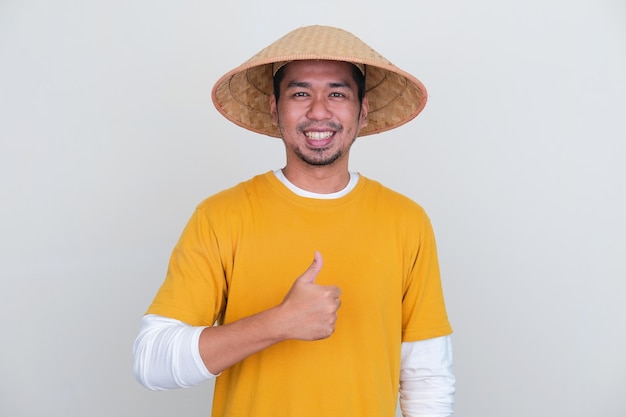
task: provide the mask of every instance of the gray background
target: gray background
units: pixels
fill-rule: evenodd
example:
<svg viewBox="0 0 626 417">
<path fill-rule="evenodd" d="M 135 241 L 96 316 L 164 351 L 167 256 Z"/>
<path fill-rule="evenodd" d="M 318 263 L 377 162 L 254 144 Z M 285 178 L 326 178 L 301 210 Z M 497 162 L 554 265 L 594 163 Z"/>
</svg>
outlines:
<svg viewBox="0 0 626 417">
<path fill-rule="evenodd" d="M 335 25 L 350 30 L 397 65 L 421 78 L 430 92 L 429 104 L 416 120 L 392 132 L 360 139 L 354 148 L 350 167 L 419 201 L 431 215 L 437 236 L 449 312 L 453 323 L 458 382 L 457 415 L 465 417 L 592 416 L 625 417 L 626 359 L 625 177 L 626 135 L 626 4 L 623 0 L 431 1 L 161 1 L 0 1 L 0 248 L 2 289 L 0 293 L 0 416 L 209 416 L 211 383 L 187 390 L 153 393 L 138 386 L 131 374 L 131 346 L 141 317 L 163 278 L 169 254 L 196 203 L 212 193 L 285 163 L 280 141 L 246 132 L 219 116 L 210 102 L 210 90 L 216 79 L 292 28 L 315 23 Z"/>
</svg>

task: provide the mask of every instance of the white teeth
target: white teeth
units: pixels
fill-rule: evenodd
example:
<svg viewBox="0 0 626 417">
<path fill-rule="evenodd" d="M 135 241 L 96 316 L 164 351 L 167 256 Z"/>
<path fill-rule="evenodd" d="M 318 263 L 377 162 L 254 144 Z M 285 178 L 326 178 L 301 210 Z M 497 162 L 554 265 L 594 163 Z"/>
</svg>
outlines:
<svg viewBox="0 0 626 417">
<path fill-rule="evenodd" d="M 305 134 L 309 139 L 316 140 L 321 140 L 326 139 L 332 136 L 333 132 L 305 132 Z"/>
</svg>

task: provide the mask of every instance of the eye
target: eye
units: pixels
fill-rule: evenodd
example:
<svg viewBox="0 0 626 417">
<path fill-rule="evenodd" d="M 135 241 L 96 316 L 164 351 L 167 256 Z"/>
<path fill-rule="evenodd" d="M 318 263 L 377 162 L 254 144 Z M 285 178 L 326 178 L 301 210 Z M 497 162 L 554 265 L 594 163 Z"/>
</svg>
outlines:
<svg viewBox="0 0 626 417">
<path fill-rule="evenodd" d="M 330 97 L 340 98 L 345 97 L 345 94 L 338 92 L 334 92 L 330 94 Z"/>
<path fill-rule="evenodd" d="M 305 92 L 295 92 L 293 95 L 293 97 L 306 97 L 309 95 Z"/>
</svg>

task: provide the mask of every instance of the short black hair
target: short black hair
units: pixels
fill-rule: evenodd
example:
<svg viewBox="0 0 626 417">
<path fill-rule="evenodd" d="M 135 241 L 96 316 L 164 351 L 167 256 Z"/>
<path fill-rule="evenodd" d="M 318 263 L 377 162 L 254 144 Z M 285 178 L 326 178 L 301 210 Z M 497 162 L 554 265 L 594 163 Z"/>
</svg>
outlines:
<svg viewBox="0 0 626 417">
<path fill-rule="evenodd" d="M 353 78 L 357 85 L 359 104 L 362 104 L 365 93 L 365 75 L 356 65 L 352 65 L 352 70 Z M 273 77 L 273 85 L 274 95 L 277 103 L 280 95 L 280 84 L 284 77 L 285 69 L 288 64 L 286 64 L 279 68 L 276 72 Z M 364 70 L 366 67 L 364 65 Z"/>
</svg>

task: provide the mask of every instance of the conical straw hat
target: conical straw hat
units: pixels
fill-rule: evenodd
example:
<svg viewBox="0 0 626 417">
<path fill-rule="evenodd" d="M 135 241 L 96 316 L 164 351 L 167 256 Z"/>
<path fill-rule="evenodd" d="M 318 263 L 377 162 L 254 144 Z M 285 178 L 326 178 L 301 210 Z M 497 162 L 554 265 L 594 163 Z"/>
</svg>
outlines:
<svg viewBox="0 0 626 417">
<path fill-rule="evenodd" d="M 244 63 L 221 77 L 214 86 L 212 92 L 212 100 L 219 112 L 236 124 L 249 130 L 274 137 L 281 137 L 278 128 L 272 124 L 269 106 L 269 97 L 273 93 L 272 68 L 274 63 L 298 60 L 333 60 L 364 64 L 366 69 L 366 92 L 369 102 L 368 125 L 360 130 L 359 137 L 389 130 L 408 122 L 417 116 L 425 106 L 427 98 L 426 89 L 418 79 L 401 70 L 349 32 L 338 28 L 323 26 L 309 26 L 296 29 L 284 36 L 261 51 Z"/>
</svg>

